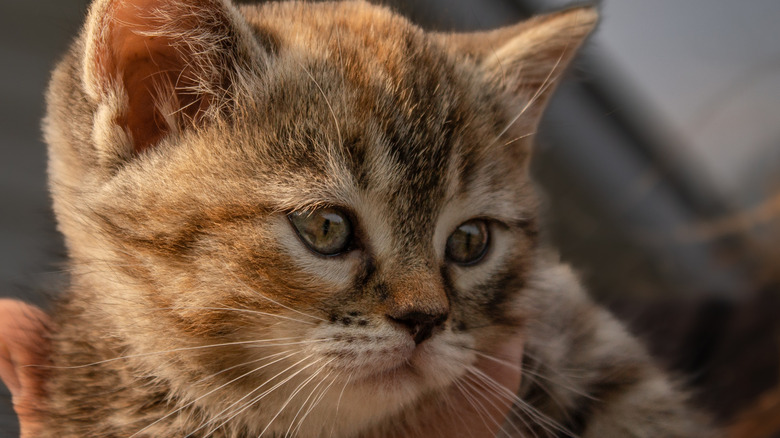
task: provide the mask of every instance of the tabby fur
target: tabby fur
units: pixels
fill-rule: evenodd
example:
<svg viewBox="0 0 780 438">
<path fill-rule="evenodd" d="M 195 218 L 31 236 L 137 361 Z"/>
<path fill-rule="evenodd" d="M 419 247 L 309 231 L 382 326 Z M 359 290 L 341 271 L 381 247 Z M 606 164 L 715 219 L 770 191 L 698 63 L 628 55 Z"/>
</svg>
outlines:
<svg viewBox="0 0 780 438">
<path fill-rule="evenodd" d="M 494 31 L 470 34 L 438 34 L 424 31 L 388 9 L 363 2 L 305 3 L 287 2 L 237 7 L 224 0 L 95 0 L 84 29 L 54 73 L 48 94 L 45 136 L 50 147 L 49 176 L 56 215 L 68 249 L 71 284 L 54 309 L 53 352 L 44 411 L 46 437 L 109 437 L 402 436 L 421 421 L 420 406 L 435 402 L 456 381 L 465 382 L 479 353 L 520 332 L 525 340 L 523 387 L 504 431 L 511 436 L 658 437 L 714 436 L 672 383 L 616 321 L 588 299 L 572 272 L 538 244 L 538 198 L 528 171 L 534 134 L 545 104 L 569 61 L 596 23 L 596 12 L 589 6 L 567 10 Z M 355 224 L 356 249 L 336 257 L 320 257 L 304 247 L 287 219 L 288 213 L 334 205 L 347 211 Z M 471 267 L 445 262 L 444 246 L 453 228 L 474 217 L 491 220 L 491 248 L 483 261 Z M 448 316 L 429 339 L 415 347 L 386 315 L 437 311 Z M 238 411 L 247 401 L 271 388 L 264 397 Z"/>
</svg>

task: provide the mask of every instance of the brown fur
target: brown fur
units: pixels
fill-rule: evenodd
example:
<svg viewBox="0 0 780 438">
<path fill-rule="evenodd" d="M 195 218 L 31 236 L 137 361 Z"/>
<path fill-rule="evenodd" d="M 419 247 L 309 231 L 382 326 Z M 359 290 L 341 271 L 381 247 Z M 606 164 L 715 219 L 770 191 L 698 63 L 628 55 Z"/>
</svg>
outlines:
<svg viewBox="0 0 780 438">
<path fill-rule="evenodd" d="M 676 390 L 616 322 L 588 301 L 573 275 L 538 248 L 536 228 L 537 201 L 528 173 L 532 137 L 545 103 L 564 68 L 595 23 L 596 13 L 588 8 L 570 10 L 493 32 L 468 35 L 428 34 L 388 10 L 363 3 L 275 3 L 237 8 L 222 0 L 96 0 L 81 36 L 53 74 L 44 129 L 50 146 L 50 178 L 56 213 L 71 258 L 72 284 L 55 311 L 54 355 L 49 387 L 47 436 L 72 437 L 209 435 L 235 437 L 284 434 L 299 424 L 298 436 L 356 436 L 378 430 L 393 436 L 425 419 L 416 417 L 417 405 L 438 402 L 443 390 L 468 376 L 479 351 L 518 331 L 525 333 L 528 354 L 521 398 L 512 430 L 538 436 L 565 436 L 564 432 L 591 437 L 709 436 Z M 305 248 L 286 219 L 287 213 L 334 205 L 347 212 L 355 226 L 355 250 L 326 259 Z M 443 256 L 447 236 L 460 224 L 474 217 L 489 219 L 493 243 L 483 262 L 469 267 L 455 266 Z M 416 312 L 446 315 L 430 339 L 414 347 L 392 318 Z M 406 375 L 381 383 L 364 377 L 384 372 L 413 347 Z M 303 422 L 295 415 L 309 400 L 293 392 L 299 385 L 321 400 Z M 233 417 L 223 414 L 286 378 L 290 379 Z"/>
</svg>

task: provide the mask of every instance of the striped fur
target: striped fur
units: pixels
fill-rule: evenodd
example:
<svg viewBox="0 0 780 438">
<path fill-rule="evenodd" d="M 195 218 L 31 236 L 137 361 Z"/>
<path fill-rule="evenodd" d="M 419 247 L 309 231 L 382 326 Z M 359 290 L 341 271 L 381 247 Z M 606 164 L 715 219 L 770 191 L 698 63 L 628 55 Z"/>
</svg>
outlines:
<svg viewBox="0 0 780 438">
<path fill-rule="evenodd" d="M 516 411 L 505 430 L 528 436 L 643 437 L 710 436 L 671 383 L 615 321 L 588 301 L 572 274 L 538 248 L 536 195 L 528 174 L 532 138 L 544 106 L 564 68 L 596 22 L 595 12 L 588 8 L 570 10 L 492 32 L 464 35 L 428 34 L 384 8 L 362 3 L 273 3 L 238 8 L 223 0 L 96 0 L 80 37 L 55 71 L 49 91 L 45 132 L 50 148 L 49 173 L 56 214 L 70 254 L 71 286 L 56 305 L 53 361 L 44 411 L 50 437 L 189 436 L 401 436 L 420 421 L 419 406 L 439 401 L 450 387 L 466 378 L 480 351 L 488 351 L 506 336 L 522 333 L 527 344 L 524 383 Z M 327 259 L 306 249 L 288 222 L 287 213 L 334 205 L 344 210 L 356 225 L 354 249 Z M 449 234 L 472 217 L 490 220 L 491 248 L 479 265 L 460 266 L 447 262 L 444 250 Z M 416 346 L 387 316 L 436 308 L 448 316 L 428 340 Z"/>
</svg>

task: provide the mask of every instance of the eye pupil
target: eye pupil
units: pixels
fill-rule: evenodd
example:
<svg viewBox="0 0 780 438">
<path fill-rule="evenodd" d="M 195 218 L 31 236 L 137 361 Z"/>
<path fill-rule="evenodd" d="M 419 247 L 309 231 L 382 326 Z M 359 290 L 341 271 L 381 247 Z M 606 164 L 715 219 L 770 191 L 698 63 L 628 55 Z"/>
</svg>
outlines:
<svg viewBox="0 0 780 438">
<path fill-rule="evenodd" d="M 323 224 L 323 235 L 326 236 L 327 236 L 330 226 L 330 220 L 326 218 Z"/>
<path fill-rule="evenodd" d="M 474 219 L 461 224 L 448 238 L 446 250 L 446 256 L 453 262 L 463 265 L 468 265 L 477 263 L 482 259 L 487 250 L 489 242 L 489 234 L 487 225 L 484 220 Z"/>
<path fill-rule="evenodd" d="M 306 246 L 313 251 L 319 254 L 328 256 L 340 254 L 348 250 L 352 241 L 352 225 L 344 212 L 334 208 L 322 208 L 309 211 L 291 213 L 288 217 L 291 223 Z"/>
</svg>

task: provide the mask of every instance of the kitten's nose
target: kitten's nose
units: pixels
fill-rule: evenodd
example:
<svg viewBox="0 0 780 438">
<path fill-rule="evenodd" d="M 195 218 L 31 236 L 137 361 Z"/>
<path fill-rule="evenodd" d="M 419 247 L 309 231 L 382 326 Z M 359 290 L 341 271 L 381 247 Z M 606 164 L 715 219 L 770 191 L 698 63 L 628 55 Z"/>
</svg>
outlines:
<svg viewBox="0 0 780 438">
<path fill-rule="evenodd" d="M 404 326 L 408 329 L 416 344 L 418 345 L 431 337 L 434 329 L 442 324 L 447 318 L 447 314 L 434 312 L 430 313 L 417 311 L 413 311 L 397 316 L 388 315 L 389 319 Z"/>
</svg>

